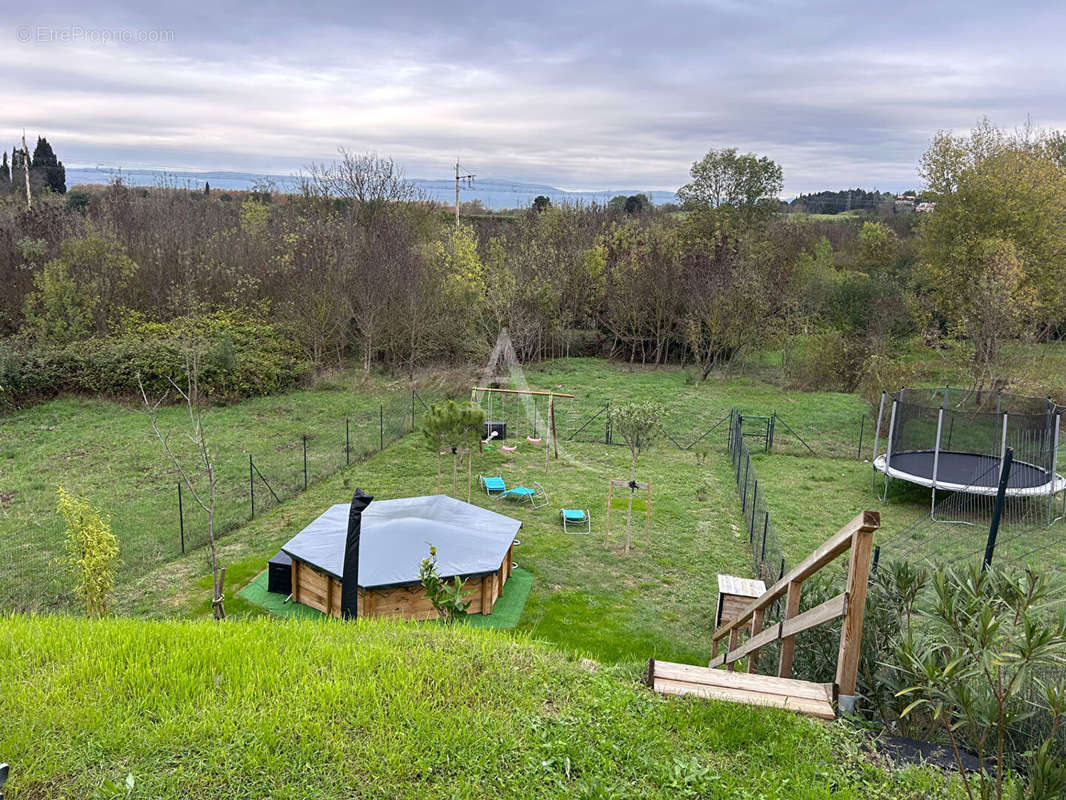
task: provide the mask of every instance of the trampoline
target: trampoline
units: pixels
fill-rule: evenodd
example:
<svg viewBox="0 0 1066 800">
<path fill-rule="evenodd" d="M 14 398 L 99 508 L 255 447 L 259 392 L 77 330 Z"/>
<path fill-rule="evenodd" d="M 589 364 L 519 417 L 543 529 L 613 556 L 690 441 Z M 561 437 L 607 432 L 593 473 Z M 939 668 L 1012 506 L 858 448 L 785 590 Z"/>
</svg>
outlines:
<svg viewBox="0 0 1066 800">
<path fill-rule="evenodd" d="M 898 452 L 891 456 L 891 465 L 886 470 L 886 455 L 875 457 L 874 468 L 890 477 L 930 488 L 934 487 L 934 466 L 936 469 L 936 487 L 942 490 L 964 492 L 971 494 L 994 495 L 998 492 L 1000 458 L 992 456 L 961 452 L 939 452 L 939 460 L 935 450 Z M 1060 474 L 1050 480 L 1046 471 L 1039 466 L 1014 460 L 1006 489 L 1006 496 L 1044 496 L 1066 490 L 1066 482 Z"/>
<path fill-rule="evenodd" d="M 930 488 L 935 509 L 937 490 L 989 497 L 997 494 L 1008 450 L 1013 454 L 1005 488 L 1005 496 L 1017 498 L 1047 498 L 1050 515 L 1052 498 L 1066 490 L 1066 479 L 1057 471 L 1062 414 L 1066 409 L 1047 398 L 1037 398 L 994 392 L 975 393 L 949 387 L 931 389 L 903 388 L 897 394 L 882 393 L 872 458 L 873 471 L 884 474 L 884 500 L 891 478 Z"/>
</svg>

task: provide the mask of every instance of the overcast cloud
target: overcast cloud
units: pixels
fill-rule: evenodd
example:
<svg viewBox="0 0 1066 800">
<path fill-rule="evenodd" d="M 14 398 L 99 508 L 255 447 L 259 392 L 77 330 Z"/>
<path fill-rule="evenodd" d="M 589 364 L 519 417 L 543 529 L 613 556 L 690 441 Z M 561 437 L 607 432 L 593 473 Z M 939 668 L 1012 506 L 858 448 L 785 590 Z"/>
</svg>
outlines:
<svg viewBox="0 0 1066 800">
<path fill-rule="evenodd" d="M 334 155 L 338 146 L 394 156 L 412 178 L 446 177 L 456 156 L 480 175 L 544 182 L 567 188 L 631 187 L 672 190 L 685 181 L 690 163 L 711 148 L 732 146 L 770 156 L 783 165 L 787 193 L 854 186 L 902 189 L 917 183 L 916 163 L 936 129 L 966 130 L 984 115 L 1009 128 L 1031 120 L 1040 127 L 1066 127 L 1066 82 L 1063 67 L 1066 13 L 1058 3 L 904 2 L 738 2 L 608 3 L 546 2 L 515 4 L 462 2 L 294 3 L 193 1 L 151 8 L 146 3 L 51 3 L 47 9 L 7 5 L 0 30 L 6 118 L 0 129 L 9 146 L 21 132 L 46 135 L 67 164 L 290 172 Z"/>
</svg>

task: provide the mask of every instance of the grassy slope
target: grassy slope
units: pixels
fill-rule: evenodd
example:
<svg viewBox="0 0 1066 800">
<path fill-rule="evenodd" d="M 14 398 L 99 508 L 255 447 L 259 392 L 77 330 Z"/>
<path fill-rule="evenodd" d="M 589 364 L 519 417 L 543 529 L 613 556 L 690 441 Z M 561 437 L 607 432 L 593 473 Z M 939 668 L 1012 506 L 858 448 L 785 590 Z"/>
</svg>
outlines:
<svg viewBox="0 0 1066 800">
<path fill-rule="evenodd" d="M 8 617 L 0 627 L 1 705 L 0 752 L 14 766 L 10 800 L 86 798 L 110 780 L 120 785 L 132 773 L 135 798 L 482 798 L 576 797 L 591 798 L 930 798 L 948 795 L 935 775 L 915 770 L 886 774 L 857 756 L 857 738 L 844 727 L 812 722 L 786 713 L 705 701 L 665 701 L 636 686 L 634 670 L 614 668 L 592 673 L 548 650 L 490 632 L 396 625 L 257 621 L 224 624 Z"/>
<path fill-rule="evenodd" d="M 87 497 L 113 517 L 112 527 L 122 544 L 121 584 L 180 553 L 176 477 L 142 409 L 102 400 L 63 398 L 0 419 L 0 496 L 13 492 L 10 501 L 0 504 L 0 563 L 5 564 L 6 578 L 0 588 L 0 607 L 10 607 L 11 600 L 31 608 L 29 597 L 54 597 L 63 591 L 63 577 L 55 562 L 62 554 L 62 526 L 54 511 L 58 484 Z M 243 524 L 248 518 L 248 454 L 253 453 L 257 465 L 283 499 L 303 484 L 302 435 L 309 435 L 309 478 L 313 481 L 345 464 L 345 415 L 351 416 L 352 459 L 378 447 L 380 402 L 396 407 L 392 417 L 402 416 L 409 407 L 405 387 L 393 388 L 378 379 L 366 385 L 342 378 L 320 388 L 261 398 L 214 410 L 206 417 L 220 483 L 217 525 L 222 530 Z M 178 453 L 191 453 L 184 409 L 174 406 L 161 409 L 160 422 Z M 185 510 L 188 543 L 201 541 L 204 516 L 186 494 Z M 265 485 L 257 486 L 261 506 L 269 499 Z"/>
</svg>

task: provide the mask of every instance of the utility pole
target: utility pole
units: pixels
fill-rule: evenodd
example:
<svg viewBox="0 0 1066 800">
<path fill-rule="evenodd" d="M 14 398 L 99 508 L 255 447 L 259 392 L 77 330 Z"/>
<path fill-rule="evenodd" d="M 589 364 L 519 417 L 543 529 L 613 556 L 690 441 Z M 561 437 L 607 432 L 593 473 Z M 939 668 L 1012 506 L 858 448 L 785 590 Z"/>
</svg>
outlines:
<svg viewBox="0 0 1066 800">
<path fill-rule="evenodd" d="M 455 168 L 455 214 L 456 228 L 459 229 L 459 204 L 460 182 L 465 180 L 469 189 L 475 176 L 474 174 L 460 175 L 460 163 L 457 157 Z"/>
<path fill-rule="evenodd" d="M 28 211 L 32 209 L 32 200 L 30 176 L 30 156 L 25 137 L 25 133 L 23 130 L 22 139 L 22 152 L 24 171 L 27 206 Z"/>
</svg>

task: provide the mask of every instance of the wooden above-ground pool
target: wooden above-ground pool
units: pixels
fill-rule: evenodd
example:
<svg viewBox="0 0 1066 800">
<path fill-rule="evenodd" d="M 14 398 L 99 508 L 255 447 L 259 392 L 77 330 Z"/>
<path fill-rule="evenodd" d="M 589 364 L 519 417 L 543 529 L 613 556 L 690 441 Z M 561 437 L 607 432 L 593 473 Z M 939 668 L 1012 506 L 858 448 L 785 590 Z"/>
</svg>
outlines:
<svg viewBox="0 0 1066 800">
<path fill-rule="evenodd" d="M 463 579 L 466 598 L 472 600 L 469 613 L 490 614 L 512 572 L 514 540 L 522 522 L 501 514 L 442 495 L 369 502 L 353 527 L 348 503 L 333 505 L 281 548 L 291 559 L 291 599 L 332 616 L 342 616 L 342 599 L 347 553 L 357 553 L 357 598 L 353 616 L 424 620 L 438 616 L 419 581 L 419 568 L 431 545 L 436 548 L 438 572 L 443 579 Z"/>
</svg>

